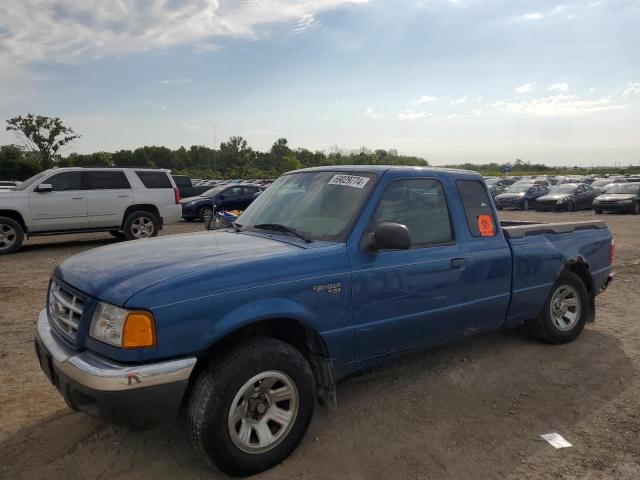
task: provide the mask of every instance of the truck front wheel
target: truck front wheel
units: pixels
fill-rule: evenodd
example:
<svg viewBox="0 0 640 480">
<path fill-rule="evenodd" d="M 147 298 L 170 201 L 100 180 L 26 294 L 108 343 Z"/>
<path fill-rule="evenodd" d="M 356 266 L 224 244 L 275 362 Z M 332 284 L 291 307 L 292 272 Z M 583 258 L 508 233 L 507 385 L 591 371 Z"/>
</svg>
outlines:
<svg viewBox="0 0 640 480">
<path fill-rule="evenodd" d="M 268 469 L 283 461 L 295 448 L 304 436 L 312 416 L 314 405 L 314 379 L 309 365 L 303 355 L 287 343 L 272 338 L 260 338 L 240 345 L 210 361 L 197 380 L 188 406 L 187 423 L 192 442 L 206 461 L 230 475 L 239 476 L 248 476 Z"/>
<path fill-rule="evenodd" d="M 11 218 L 0 216 L 0 255 L 13 253 L 18 250 L 22 244 L 24 239 L 24 229 L 20 224 Z"/>
<path fill-rule="evenodd" d="M 538 339 L 545 342 L 559 344 L 573 341 L 582 331 L 586 322 L 590 315 L 590 307 L 589 295 L 581 278 L 571 272 L 565 272 L 559 276 L 539 316 L 528 324 L 531 333 Z"/>
</svg>

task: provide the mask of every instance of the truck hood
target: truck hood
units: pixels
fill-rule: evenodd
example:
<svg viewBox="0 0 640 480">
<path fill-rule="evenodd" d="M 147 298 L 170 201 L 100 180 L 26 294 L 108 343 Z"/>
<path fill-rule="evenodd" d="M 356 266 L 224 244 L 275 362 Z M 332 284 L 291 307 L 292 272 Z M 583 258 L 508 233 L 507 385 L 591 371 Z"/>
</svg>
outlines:
<svg viewBox="0 0 640 480">
<path fill-rule="evenodd" d="M 206 270 L 214 270 L 222 266 L 231 264 L 236 265 L 247 262 L 291 253 L 305 248 L 292 243 L 288 243 L 264 237 L 222 231 L 168 236 L 153 239 L 132 241 L 90 250 L 71 257 L 58 266 L 54 273 L 56 277 L 83 292 L 99 299 L 118 305 L 124 305 L 127 300 L 141 290 L 169 279 L 175 280 L 180 276 Z"/>
<path fill-rule="evenodd" d="M 538 198 L 537 201 L 543 201 L 541 202 L 547 201 L 551 201 L 555 200 L 556 201 L 560 199 L 565 198 L 572 196 L 572 194 L 570 193 L 557 193 L 559 194 L 555 194 L 545 195 L 543 196 Z"/>
<path fill-rule="evenodd" d="M 632 194 L 606 194 L 599 196 L 596 198 L 600 201 L 615 201 L 628 200 L 632 200 L 637 198 L 636 195 Z"/>
</svg>

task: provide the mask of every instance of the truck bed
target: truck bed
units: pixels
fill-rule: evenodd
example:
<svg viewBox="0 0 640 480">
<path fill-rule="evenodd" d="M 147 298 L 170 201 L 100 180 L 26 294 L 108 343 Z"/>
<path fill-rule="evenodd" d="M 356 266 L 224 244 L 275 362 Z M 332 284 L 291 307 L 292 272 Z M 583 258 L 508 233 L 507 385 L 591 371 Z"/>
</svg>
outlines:
<svg viewBox="0 0 640 480">
<path fill-rule="evenodd" d="M 549 223 L 501 221 L 502 230 L 512 252 L 512 299 L 507 316 L 507 324 L 514 324 L 535 317 L 545 303 L 557 277 L 563 270 L 570 268 L 576 272 L 584 272 L 584 277 L 589 280 L 588 288 L 597 293 L 608 280 L 611 269 L 610 261 L 611 235 L 604 221 L 588 221 Z"/>
</svg>

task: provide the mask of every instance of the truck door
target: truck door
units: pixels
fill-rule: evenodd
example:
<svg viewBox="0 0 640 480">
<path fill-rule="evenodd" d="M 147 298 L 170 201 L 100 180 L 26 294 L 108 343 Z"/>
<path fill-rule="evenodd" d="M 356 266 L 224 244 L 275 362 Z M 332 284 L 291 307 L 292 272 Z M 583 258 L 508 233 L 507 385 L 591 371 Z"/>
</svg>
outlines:
<svg viewBox="0 0 640 480">
<path fill-rule="evenodd" d="M 464 244 L 466 252 L 466 264 L 465 273 L 459 286 L 465 293 L 465 305 L 460 314 L 473 319 L 473 324 L 468 326 L 469 331 L 490 329 L 504 323 L 510 299 L 511 279 L 511 253 L 493 210 L 484 184 L 478 180 L 457 180 L 456 185 L 466 217 L 467 230 L 465 234 L 467 240 Z"/>
<path fill-rule="evenodd" d="M 54 174 L 37 183 L 39 184 L 49 184 L 53 187 L 51 192 L 38 192 L 38 185 L 29 192 L 29 200 L 33 231 L 51 231 L 87 228 L 87 192 L 84 186 L 81 171 L 68 171 Z"/>
<path fill-rule="evenodd" d="M 464 301 L 464 291 L 458 286 L 465 282 L 464 251 L 454 235 L 443 187 L 436 178 L 411 178 L 394 180 L 388 184 L 368 222 L 366 237 L 379 222 L 394 222 L 406 225 L 411 235 L 412 248 L 408 250 L 373 251 L 362 245 L 350 247 L 353 287 L 353 312 L 355 324 L 356 349 L 359 359 L 409 347 L 428 341 L 461 334 L 470 319 L 460 316 L 461 305 Z"/>
</svg>

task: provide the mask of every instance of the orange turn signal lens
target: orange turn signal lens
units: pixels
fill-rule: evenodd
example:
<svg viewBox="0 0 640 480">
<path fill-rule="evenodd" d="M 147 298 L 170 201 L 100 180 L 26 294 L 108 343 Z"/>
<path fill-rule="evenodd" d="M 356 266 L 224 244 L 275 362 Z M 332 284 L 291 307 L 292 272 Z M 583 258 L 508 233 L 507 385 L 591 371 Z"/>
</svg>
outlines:
<svg viewBox="0 0 640 480">
<path fill-rule="evenodd" d="M 155 346 L 155 332 L 153 316 L 150 313 L 142 311 L 134 311 L 128 313 L 123 330 L 122 339 L 122 348 L 146 348 Z"/>
</svg>

